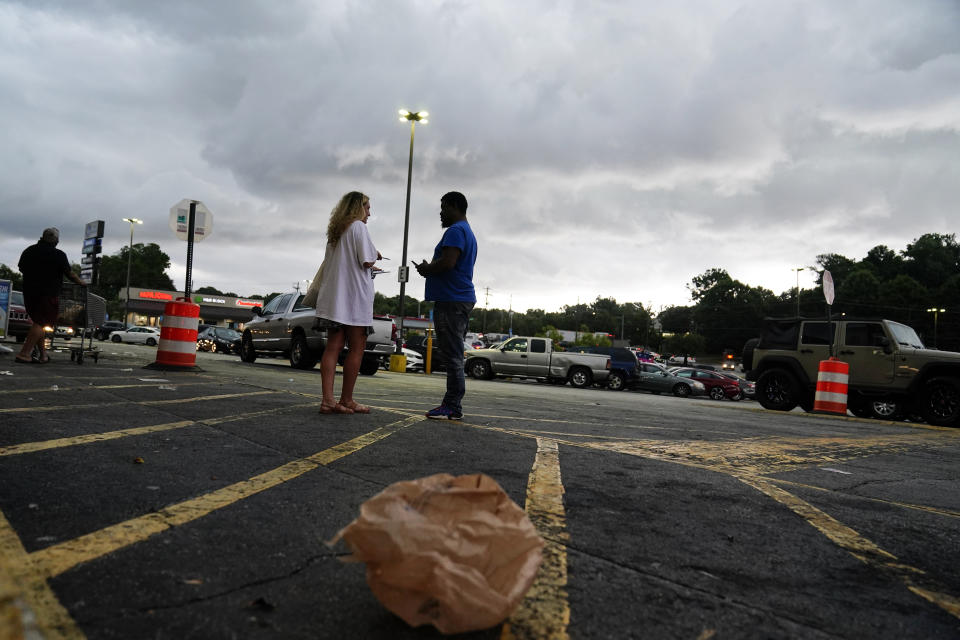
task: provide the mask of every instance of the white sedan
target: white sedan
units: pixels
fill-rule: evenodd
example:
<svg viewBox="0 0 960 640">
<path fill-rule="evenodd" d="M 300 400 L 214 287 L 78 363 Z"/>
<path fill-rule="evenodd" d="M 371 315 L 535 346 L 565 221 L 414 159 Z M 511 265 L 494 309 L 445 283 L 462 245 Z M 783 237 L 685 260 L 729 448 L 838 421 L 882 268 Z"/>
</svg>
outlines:
<svg viewBox="0 0 960 640">
<path fill-rule="evenodd" d="M 420 371 L 424 370 L 424 358 L 417 352 L 406 348 L 402 348 L 402 351 L 406 358 L 406 371 Z"/>
<path fill-rule="evenodd" d="M 110 333 L 109 338 L 113 343 L 136 343 L 154 346 L 158 344 L 160 335 L 160 330 L 154 327 L 140 326 L 136 326 L 123 330 L 119 330 Z"/>
</svg>

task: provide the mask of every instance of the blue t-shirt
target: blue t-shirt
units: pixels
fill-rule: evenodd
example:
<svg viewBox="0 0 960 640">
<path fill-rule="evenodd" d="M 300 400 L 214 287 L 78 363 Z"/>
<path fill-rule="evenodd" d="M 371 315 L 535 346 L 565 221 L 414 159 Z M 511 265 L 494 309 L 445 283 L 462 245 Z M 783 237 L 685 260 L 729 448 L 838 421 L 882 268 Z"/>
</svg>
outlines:
<svg viewBox="0 0 960 640">
<path fill-rule="evenodd" d="M 476 303 L 476 297 L 472 280 L 477 254 L 477 244 L 476 239 L 468 223 L 464 220 L 455 223 L 448 228 L 435 248 L 433 260 L 438 259 L 442 252 L 443 247 L 456 247 L 461 251 L 454 268 L 439 275 L 427 276 L 425 280 L 425 299 L 430 301 L 447 302 L 467 302 Z"/>
</svg>

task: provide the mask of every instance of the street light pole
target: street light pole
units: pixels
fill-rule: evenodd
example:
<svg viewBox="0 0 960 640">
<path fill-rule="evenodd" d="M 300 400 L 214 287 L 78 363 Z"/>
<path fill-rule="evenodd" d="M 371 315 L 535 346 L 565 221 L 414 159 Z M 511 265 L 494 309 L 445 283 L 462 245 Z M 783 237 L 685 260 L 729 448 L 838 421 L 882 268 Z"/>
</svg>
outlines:
<svg viewBox="0 0 960 640">
<path fill-rule="evenodd" d="M 805 270 L 804 266 L 797 268 L 792 268 L 796 273 L 796 286 L 797 308 L 797 313 L 798 319 L 800 316 L 800 305 L 799 282 L 799 272 Z"/>
<path fill-rule="evenodd" d="M 143 224 L 142 220 L 135 218 L 124 218 L 123 220 L 130 223 L 130 241 L 128 251 L 128 265 L 126 281 L 126 293 L 124 313 L 124 329 L 128 323 L 130 294 L 130 284 L 132 260 L 132 250 L 133 240 L 134 224 Z"/>
<path fill-rule="evenodd" d="M 410 141 L 408 165 L 408 173 L 405 210 L 403 242 L 401 265 L 399 276 L 400 288 L 398 337 L 395 353 L 398 355 L 402 354 L 402 347 L 404 326 L 403 325 L 405 301 L 405 286 L 409 277 L 407 265 L 407 258 L 410 200 L 412 177 L 412 163 L 414 144 L 415 126 L 416 122 L 427 123 L 426 117 L 430 114 L 424 111 L 413 113 L 401 108 L 399 112 L 401 121 L 409 121 L 411 126 L 410 133 Z"/>
<path fill-rule="evenodd" d="M 937 329 L 938 325 L 938 317 L 939 313 L 947 311 L 946 309 L 940 308 L 930 308 L 926 311 L 934 314 L 934 348 L 938 349 Z"/>
</svg>

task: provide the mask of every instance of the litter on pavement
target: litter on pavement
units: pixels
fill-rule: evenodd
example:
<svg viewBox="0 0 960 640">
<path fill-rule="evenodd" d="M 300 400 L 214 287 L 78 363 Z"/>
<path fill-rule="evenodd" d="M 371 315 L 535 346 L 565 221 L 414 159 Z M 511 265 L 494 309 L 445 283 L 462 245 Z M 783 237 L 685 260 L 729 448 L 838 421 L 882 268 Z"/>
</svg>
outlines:
<svg viewBox="0 0 960 640">
<path fill-rule="evenodd" d="M 379 602 L 412 626 L 431 624 L 443 633 L 449 634 L 489 628 L 504 621 L 521 602 L 534 580 L 542 560 L 543 542 L 527 515 L 491 477 L 481 474 L 458 476 L 439 474 L 415 480 L 396 482 L 361 505 L 359 516 L 327 543 L 331 546 L 342 538 L 354 553 L 344 560 L 365 562 L 367 582 Z"/>
</svg>

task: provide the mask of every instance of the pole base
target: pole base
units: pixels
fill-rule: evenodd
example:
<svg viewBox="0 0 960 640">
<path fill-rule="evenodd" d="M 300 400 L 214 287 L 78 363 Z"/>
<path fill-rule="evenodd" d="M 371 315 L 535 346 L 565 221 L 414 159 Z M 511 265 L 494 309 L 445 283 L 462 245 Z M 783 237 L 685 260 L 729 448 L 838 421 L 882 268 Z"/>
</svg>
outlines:
<svg viewBox="0 0 960 640">
<path fill-rule="evenodd" d="M 148 369 L 164 371 L 179 371 L 200 372 L 204 371 L 201 367 L 194 365 L 176 365 L 162 364 L 156 362 L 143 366 L 143 368 Z"/>
<path fill-rule="evenodd" d="M 391 354 L 390 359 L 390 363 L 389 370 L 392 372 L 398 372 L 402 373 L 406 371 L 406 356 L 402 354 Z"/>
</svg>

